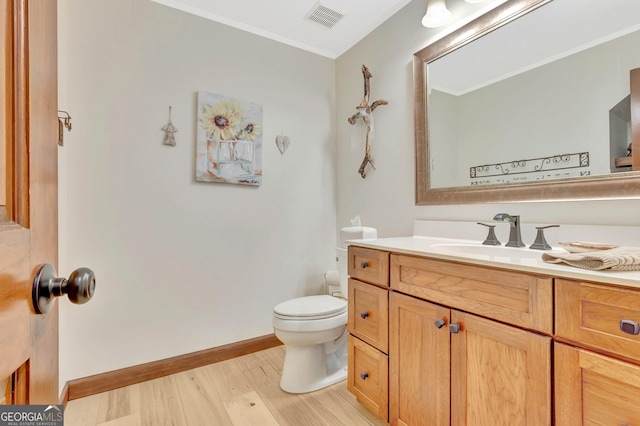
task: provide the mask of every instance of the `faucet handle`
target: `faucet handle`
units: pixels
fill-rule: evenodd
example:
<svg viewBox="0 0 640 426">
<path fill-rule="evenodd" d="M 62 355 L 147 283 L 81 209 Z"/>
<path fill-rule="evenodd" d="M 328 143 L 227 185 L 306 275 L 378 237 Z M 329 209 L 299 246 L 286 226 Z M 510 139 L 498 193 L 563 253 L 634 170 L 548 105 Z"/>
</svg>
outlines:
<svg viewBox="0 0 640 426">
<path fill-rule="evenodd" d="M 485 226 L 489 228 L 488 234 L 485 240 L 482 244 L 485 245 L 501 245 L 501 243 L 497 238 L 495 234 L 495 225 L 490 225 L 483 223 L 477 222 L 477 224 Z"/>
<path fill-rule="evenodd" d="M 555 227 L 559 227 L 561 225 L 548 225 L 546 226 L 536 227 L 537 231 L 537 235 L 535 240 L 533 244 L 528 248 L 532 249 L 545 250 L 549 250 L 552 248 L 547 242 L 544 236 L 544 229 Z"/>
</svg>

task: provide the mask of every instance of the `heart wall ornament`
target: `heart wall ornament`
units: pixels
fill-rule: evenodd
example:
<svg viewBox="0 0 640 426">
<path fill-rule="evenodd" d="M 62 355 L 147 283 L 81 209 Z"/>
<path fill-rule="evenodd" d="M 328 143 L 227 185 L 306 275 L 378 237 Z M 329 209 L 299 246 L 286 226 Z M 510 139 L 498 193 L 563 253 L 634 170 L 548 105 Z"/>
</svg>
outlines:
<svg viewBox="0 0 640 426">
<path fill-rule="evenodd" d="M 284 154 L 287 149 L 288 149 L 290 142 L 290 138 L 287 136 L 282 135 L 278 135 L 276 138 L 276 144 L 281 154 Z"/>
</svg>

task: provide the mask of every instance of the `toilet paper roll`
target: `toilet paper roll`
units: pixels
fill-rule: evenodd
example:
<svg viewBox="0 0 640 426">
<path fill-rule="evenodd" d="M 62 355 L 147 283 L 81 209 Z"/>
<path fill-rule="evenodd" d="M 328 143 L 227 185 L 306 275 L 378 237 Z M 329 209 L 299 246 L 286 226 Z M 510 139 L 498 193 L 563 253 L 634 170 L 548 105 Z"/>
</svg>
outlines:
<svg viewBox="0 0 640 426">
<path fill-rule="evenodd" d="M 340 293 L 340 277 L 338 271 L 331 270 L 324 273 L 324 281 L 325 287 L 327 294 L 332 295 L 336 293 Z"/>
</svg>

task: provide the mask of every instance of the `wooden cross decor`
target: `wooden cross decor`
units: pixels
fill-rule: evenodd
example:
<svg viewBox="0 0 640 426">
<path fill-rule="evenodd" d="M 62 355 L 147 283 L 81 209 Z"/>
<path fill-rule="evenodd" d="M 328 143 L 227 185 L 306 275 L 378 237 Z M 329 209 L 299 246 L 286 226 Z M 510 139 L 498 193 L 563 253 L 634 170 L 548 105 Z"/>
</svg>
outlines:
<svg viewBox="0 0 640 426">
<path fill-rule="evenodd" d="M 364 64 L 362 67 L 362 71 L 364 79 L 364 96 L 360 104 L 356 108 L 358 111 L 347 120 L 350 124 L 354 125 L 357 119 L 361 118 L 367 126 L 365 156 L 358 171 L 363 179 L 366 177 L 366 173 L 365 169 L 368 163 L 376 170 L 370 154 L 371 144 L 374 132 L 373 126 L 372 113 L 377 106 L 389 104 L 387 100 L 378 100 L 369 105 L 370 87 L 370 81 L 372 75 Z"/>
</svg>

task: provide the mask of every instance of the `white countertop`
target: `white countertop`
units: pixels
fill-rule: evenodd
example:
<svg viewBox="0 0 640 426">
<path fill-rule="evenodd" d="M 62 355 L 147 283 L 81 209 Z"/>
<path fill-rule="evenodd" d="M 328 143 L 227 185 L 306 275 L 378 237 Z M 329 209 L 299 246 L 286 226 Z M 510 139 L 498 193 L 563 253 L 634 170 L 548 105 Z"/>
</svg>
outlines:
<svg viewBox="0 0 640 426">
<path fill-rule="evenodd" d="M 388 251 L 392 252 L 422 256 L 433 258 L 508 269 L 567 278 L 597 282 L 640 289 L 640 271 L 593 271 L 561 264 L 553 264 L 542 261 L 541 255 L 546 251 L 524 248 L 506 248 L 505 255 L 495 254 L 500 251 L 489 245 L 489 254 L 481 254 L 456 252 L 455 248 L 449 245 L 482 246 L 480 241 L 416 236 L 407 237 L 383 238 L 372 240 L 352 240 L 347 243 L 351 245 Z M 562 249 L 554 247 L 552 252 L 566 252 Z"/>
</svg>

